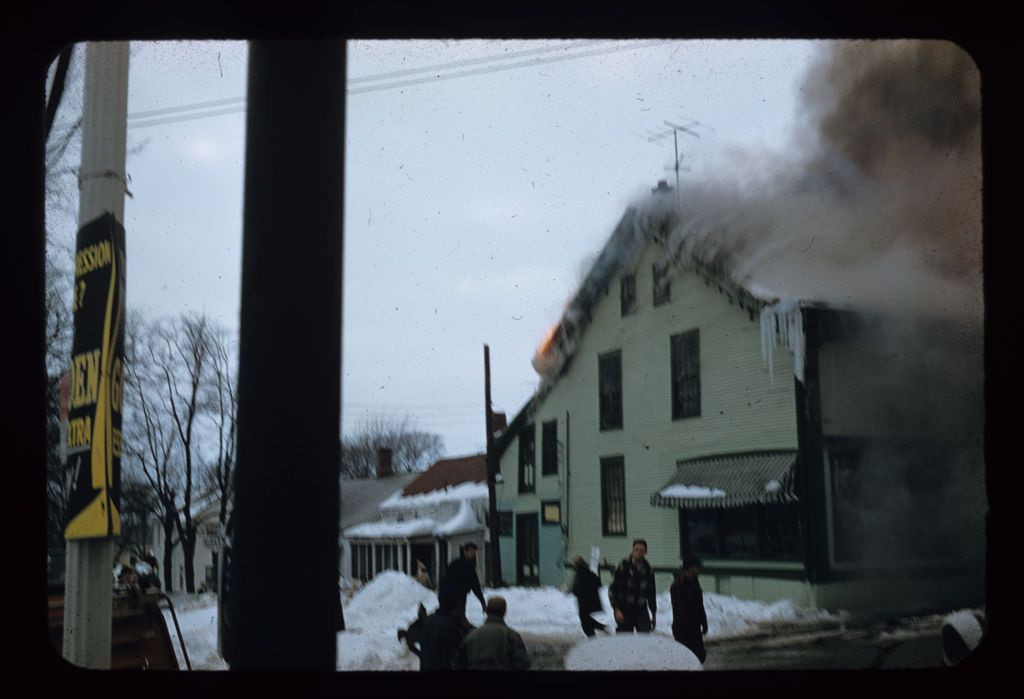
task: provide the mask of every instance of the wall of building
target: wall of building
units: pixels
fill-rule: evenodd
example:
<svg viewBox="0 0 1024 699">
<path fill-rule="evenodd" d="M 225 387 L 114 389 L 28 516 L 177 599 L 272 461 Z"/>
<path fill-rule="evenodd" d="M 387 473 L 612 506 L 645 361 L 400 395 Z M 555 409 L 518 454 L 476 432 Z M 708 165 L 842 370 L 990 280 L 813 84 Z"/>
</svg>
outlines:
<svg viewBox="0 0 1024 699">
<path fill-rule="evenodd" d="M 568 465 L 569 502 L 563 505 L 563 518 L 568 528 L 568 558 L 578 553 L 589 559 L 591 546 L 600 546 L 602 559 L 614 564 L 629 554 L 633 537 L 648 540 L 648 557 L 655 566 L 678 567 L 681 559 L 677 509 L 651 507 L 649 498 L 674 475 L 677 461 L 711 454 L 760 449 L 795 449 L 797 445 L 796 418 L 792 354 L 776 348 L 771 375 L 762 358 L 760 323 L 691 271 L 681 270 L 672 277 L 671 302 L 655 308 L 652 304 L 652 269 L 658 247 L 650 244 L 636 267 L 636 314 L 620 317 L 619 277 L 612 277 L 606 293 L 592 308 L 592 321 L 583 334 L 567 369 L 532 418 L 537 430 L 537 494 L 518 496 L 518 441 L 514 441 L 500 459 L 504 481 L 499 509 L 537 512 L 541 500 L 557 498 L 564 488 Z M 696 328 L 700 330 L 701 416 L 672 420 L 670 336 Z M 622 455 L 625 469 L 627 533 L 622 536 L 603 536 L 601 517 L 600 458 Z M 599 431 L 598 356 L 617 349 L 622 355 L 623 429 Z M 558 419 L 559 476 L 541 477 L 542 422 Z"/>
</svg>

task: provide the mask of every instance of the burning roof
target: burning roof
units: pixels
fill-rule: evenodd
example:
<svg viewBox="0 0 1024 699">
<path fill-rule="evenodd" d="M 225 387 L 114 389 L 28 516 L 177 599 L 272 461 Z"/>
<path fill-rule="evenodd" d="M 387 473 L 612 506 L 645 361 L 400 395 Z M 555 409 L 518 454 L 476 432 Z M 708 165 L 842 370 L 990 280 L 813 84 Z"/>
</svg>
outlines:
<svg viewBox="0 0 1024 699">
<path fill-rule="evenodd" d="M 793 324 L 793 307 L 804 305 L 957 321 L 980 332 L 982 313 L 981 234 L 980 77 L 971 57 L 953 43 L 941 41 L 848 41 L 823 44 L 821 60 L 810 67 L 804 79 L 801 127 L 784 154 L 735 148 L 714 165 L 715 177 L 682 186 L 677 198 L 654 193 L 626 211 L 581 285 L 539 347 L 532 364 L 542 378 L 540 395 L 566 370 L 595 303 L 619 270 L 632 269 L 648 243 L 661 247 L 660 263 L 669 269 L 690 268 L 753 317 L 761 313 L 764 331 L 799 353 L 798 329 Z"/>
</svg>

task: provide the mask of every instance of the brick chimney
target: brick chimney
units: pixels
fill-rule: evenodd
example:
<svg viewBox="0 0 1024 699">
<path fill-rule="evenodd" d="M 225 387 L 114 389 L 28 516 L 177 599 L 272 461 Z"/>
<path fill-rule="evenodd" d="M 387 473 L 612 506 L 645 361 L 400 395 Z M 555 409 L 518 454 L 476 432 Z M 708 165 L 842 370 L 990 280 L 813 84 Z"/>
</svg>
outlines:
<svg viewBox="0 0 1024 699">
<path fill-rule="evenodd" d="M 385 447 L 379 447 L 377 451 L 377 472 L 376 477 L 379 479 L 393 476 L 392 461 L 392 449 Z"/>
</svg>

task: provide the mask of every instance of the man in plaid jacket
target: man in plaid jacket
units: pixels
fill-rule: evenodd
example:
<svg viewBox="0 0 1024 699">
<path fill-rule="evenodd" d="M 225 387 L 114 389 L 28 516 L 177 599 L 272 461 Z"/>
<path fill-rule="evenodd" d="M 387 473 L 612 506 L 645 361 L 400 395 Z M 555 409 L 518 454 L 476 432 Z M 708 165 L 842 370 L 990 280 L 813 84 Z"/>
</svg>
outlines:
<svg viewBox="0 0 1024 699">
<path fill-rule="evenodd" d="M 646 561 L 647 543 L 642 538 L 633 541 L 633 550 L 631 556 L 623 560 L 616 569 L 609 590 L 609 596 L 617 626 L 617 632 L 631 631 L 649 632 L 654 630 L 656 623 L 656 596 L 654 574 L 650 564 Z"/>
</svg>

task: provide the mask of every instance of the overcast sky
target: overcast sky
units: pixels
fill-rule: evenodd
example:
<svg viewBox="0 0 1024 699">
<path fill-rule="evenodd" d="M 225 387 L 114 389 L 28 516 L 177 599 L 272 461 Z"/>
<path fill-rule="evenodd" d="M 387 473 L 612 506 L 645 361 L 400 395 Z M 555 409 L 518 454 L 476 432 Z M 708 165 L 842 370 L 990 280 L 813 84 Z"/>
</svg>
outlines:
<svg viewBox="0 0 1024 699">
<path fill-rule="evenodd" d="M 680 135 L 685 181 L 696 182 L 724 164 L 737 149 L 783 157 L 803 125 L 798 107 L 801 81 L 822 44 L 808 41 L 358 41 L 348 43 L 348 94 L 346 118 L 343 410 L 346 431 L 368 412 L 411 417 L 419 428 L 441 434 L 450 456 L 483 449 L 483 344 L 490 344 L 493 404 L 513 416 L 531 395 L 539 382 L 530 362 L 537 344 L 560 313 L 625 208 L 662 178 L 674 180 L 672 137 L 650 142 L 647 134 L 666 131 L 665 120 L 692 125 L 699 137 Z M 132 197 L 127 200 L 128 304 L 154 317 L 201 310 L 234 330 L 238 326 L 245 131 L 247 44 L 240 42 L 131 42 L 127 173 Z M 77 222 L 50 212 L 52 230 L 72 240 Z M 71 93 L 57 116 L 58 125 L 73 120 L 80 104 Z"/>
</svg>

